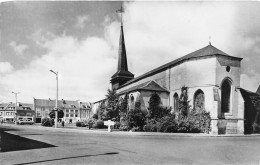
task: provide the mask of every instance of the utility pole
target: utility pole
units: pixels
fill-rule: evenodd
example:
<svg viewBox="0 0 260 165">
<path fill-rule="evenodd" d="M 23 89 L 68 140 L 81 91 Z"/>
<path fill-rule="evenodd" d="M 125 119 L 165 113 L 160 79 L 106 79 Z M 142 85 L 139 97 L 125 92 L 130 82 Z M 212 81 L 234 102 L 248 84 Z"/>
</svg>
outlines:
<svg viewBox="0 0 260 165">
<path fill-rule="evenodd" d="M 21 92 L 13 92 L 12 90 L 12 92 L 15 96 L 16 100 L 15 107 L 15 124 L 17 124 L 17 95 Z"/>
<path fill-rule="evenodd" d="M 56 93 L 56 103 L 55 118 L 55 128 L 57 128 L 58 118 L 58 72 L 56 72 L 52 70 L 49 71 L 53 73 L 56 75 L 57 86 Z"/>
</svg>

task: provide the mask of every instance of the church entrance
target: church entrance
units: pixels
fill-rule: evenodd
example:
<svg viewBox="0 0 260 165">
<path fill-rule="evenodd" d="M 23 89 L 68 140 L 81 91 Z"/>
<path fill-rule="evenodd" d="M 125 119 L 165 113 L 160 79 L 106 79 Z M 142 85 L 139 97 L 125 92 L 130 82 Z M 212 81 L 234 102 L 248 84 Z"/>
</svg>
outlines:
<svg viewBox="0 0 260 165">
<path fill-rule="evenodd" d="M 231 109 L 231 84 L 232 84 L 230 80 L 229 79 L 225 79 L 222 84 L 221 89 L 221 114 L 224 115 L 224 113 L 229 113 Z"/>
</svg>

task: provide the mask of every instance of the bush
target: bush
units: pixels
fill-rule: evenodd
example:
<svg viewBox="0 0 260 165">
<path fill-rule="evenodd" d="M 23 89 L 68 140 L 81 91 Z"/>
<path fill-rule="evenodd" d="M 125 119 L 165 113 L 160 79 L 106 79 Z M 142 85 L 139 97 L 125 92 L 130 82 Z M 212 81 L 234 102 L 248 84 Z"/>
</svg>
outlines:
<svg viewBox="0 0 260 165">
<path fill-rule="evenodd" d="M 146 132 L 159 132 L 161 128 L 161 123 L 153 119 L 152 119 L 148 121 L 146 125 L 144 125 L 143 130 Z"/>
<path fill-rule="evenodd" d="M 119 129 L 121 125 L 120 122 L 116 121 L 115 120 L 114 129 Z"/>
<path fill-rule="evenodd" d="M 96 128 L 100 128 L 98 129 L 105 128 L 104 121 L 100 120 L 98 120 L 95 122 L 93 127 Z"/>
<path fill-rule="evenodd" d="M 188 118 L 189 122 L 193 124 L 192 131 L 195 132 L 208 133 L 210 132 L 210 124 L 211 120 L 210 113 L 205 111 L 197 112 L 194 110 L 192 110 L 189 115 Z"/>
<path fill-rule="evenodd" d="M 140 109 L 141 104 L 140 102 L 136 102 L 135 105 L 135 109 L 129 111 L 126 117 L 126 119 L 128 126 L 128 130 L 133 129 L 131 128 L 138 127 L 140 132 L 141 130 L 142 132 L 143 128 L 144 124 L 145 126 L 145 120 L 146 120 L 145 116 L 141 111 L 141 107 Z"/>
<path fill-rule="evenodd" d="M 192 126 L 194 126 L 192 122 L 193 121 L 191 121 L 187 119 L 184 119 L 180 121 L 178 127 L 178 132 L 183 133 L 198 133 L 201 132 Z"/>
<path fill-rule="evenodd" d="M 86 123 L 81 121 L 77 121 L 76 124 L 77 127 L 86 127 L 88 125 Z"/>
<path fill-rule="evenodd" d="M 162 132 L 174 133 L 178 132 L 178 123 L 175 118 L 175 115 L 171 115 L 163 117 L 160 121 L 161 125 L 161 126 L 159 131 Z"/>
<path fill-rule="evenodd" d="M 41 124 L 43 126 L 48 127 L 52 127 L 54 125 L 54 121 L 51 119 L 46 117 L 42 119 Z"/>
<path fill-rule="evenodd" d="M 95 113 L 92 117 L 92 118 L 97 120 L 98 119 L 98 115 L 96 114 Z"/>
</svg>

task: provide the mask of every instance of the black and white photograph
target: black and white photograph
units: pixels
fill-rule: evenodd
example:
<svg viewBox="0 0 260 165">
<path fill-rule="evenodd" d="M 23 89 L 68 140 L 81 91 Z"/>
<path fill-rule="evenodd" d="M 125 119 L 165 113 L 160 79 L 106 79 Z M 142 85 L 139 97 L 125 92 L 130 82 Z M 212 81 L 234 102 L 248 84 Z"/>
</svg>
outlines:
<svg viewBox="0 0 260 165">
<path fill-rule="evenodd" d="M 260 1 L 254 1 L 52 1 L 14 1 L 0 1 L 0 165 L 86 165 L 90 164 L 101 165 L 156 165 L 160 164 L 171 165 L 223 165 L 227 164 L 242 165 L 260 165 L 260 159 Z"/>
</svg>

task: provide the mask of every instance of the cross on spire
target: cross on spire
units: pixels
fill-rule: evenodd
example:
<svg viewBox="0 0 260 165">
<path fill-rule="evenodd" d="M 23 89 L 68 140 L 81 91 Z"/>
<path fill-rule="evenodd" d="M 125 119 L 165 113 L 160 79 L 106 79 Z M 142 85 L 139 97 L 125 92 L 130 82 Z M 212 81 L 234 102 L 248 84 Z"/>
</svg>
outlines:
<svg viewBox="0 0 260 165">
<path fill-rule="evenodd" d="M 211 36 L 209 36 L 209 45 L 211 45 Z"/>
<path fill-rule="evenodd" d="M 120 6 L 122 7 L 115 12 L 120 13 L 121 17 L 121 26 L 123 26 L 123 14 L 125 11 L 122 5 Z"/>
</svg>

